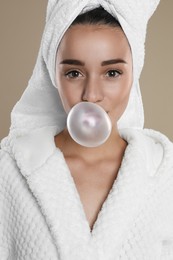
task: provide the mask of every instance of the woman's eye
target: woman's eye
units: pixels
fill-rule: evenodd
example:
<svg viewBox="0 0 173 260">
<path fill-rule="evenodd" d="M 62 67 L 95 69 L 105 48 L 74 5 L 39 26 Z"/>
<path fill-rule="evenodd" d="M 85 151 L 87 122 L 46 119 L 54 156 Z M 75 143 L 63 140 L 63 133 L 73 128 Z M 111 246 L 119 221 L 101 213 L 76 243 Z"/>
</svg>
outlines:
<svg viewBox="0 0 173 260">
<path fill-rule="evenodd" d="M 109 77 L 116 77 L 122 74 L 122 73 L 116 70 L 109 70 L 106 75 Z"/>
<path fill-rule="evenodd" d="M 74 70 L 74 71 L 67 72 L 65 75 L 66 77 L 71 78 L 76 78 L 81 76 L 81 73 L 77 71 Z"/>
</svg>

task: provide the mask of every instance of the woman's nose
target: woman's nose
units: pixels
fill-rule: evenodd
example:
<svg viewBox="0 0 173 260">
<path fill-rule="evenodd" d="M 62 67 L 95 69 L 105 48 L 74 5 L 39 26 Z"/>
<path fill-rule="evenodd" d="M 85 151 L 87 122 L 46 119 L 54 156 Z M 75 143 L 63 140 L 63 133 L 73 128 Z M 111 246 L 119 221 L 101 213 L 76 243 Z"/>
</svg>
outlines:
<svg viewBox="0 0 173 260">
<path fill-rule="evenodd" d="M 82 100 L 85 101 L 92 102 L 94 103 L 102 101 L 104 98 L 104 97 L 103 93 L 102 88 L 98 81 L 94 80 L 89 80 L 86 84 L 84 88 L 84 90 L 82 94 Z"/>
</svg>

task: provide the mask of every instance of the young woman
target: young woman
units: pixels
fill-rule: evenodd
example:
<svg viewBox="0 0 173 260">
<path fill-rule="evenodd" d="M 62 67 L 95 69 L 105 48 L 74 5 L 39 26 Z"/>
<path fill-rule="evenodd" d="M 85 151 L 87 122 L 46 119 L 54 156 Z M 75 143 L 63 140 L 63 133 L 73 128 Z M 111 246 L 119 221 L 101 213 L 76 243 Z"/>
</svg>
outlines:
<svg viewBox="0 0 173 260">
<path fill-rule="evenodd" d="M 138 81 L 143 64 L 145 35 L 147 22 L 157 6 L 158 1 L 142 1 L 133 3 L 129 1 L 76 1 L 71 2 L 53 0 L 48 2 L 48 8 L 46 26 L 36 66 L 27 89 L 20 100 L 12 111 L 12 124 L 9 136 L 1 141 L 0 170 L 0 259 L 6 260 L 23 259 L 77 260 L 152 259 L 173 260 L 173 205 L 172 201 L 173 189 L 173 145 L 165 136 L 152 130 L 143 129 L 143 113 L 142 104 Z M 111 133 L 101 145 L 90 147 L 79 144 L 72 136 L 66 123 L 67 116 L 76 105 L 90 103 L 102 108 L 110 120 L 111 124 Z M 81 128 L 77 118 L 73 122 L 77 129 Z"/>
</svg>

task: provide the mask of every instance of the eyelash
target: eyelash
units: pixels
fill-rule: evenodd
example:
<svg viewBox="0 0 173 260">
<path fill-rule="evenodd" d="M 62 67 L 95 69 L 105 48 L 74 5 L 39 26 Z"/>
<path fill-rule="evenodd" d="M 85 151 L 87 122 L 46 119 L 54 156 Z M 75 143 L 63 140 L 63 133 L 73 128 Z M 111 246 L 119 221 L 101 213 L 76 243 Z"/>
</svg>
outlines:
<svg viewBox="0 0 173 260">
<path fill-rule="evenodd" d="M 71 77 L 70 74 L 76 73 L 80 74 L 80 72 L 76 70 L 71 70 L 73 71 L 70 71 L 66 73 L 65 74 L 66 77 L 70 78 L 77 78 L 79 76 L 73 76 Z"/>
<path fill-rule="evenodd" d="M 115 78 L 121 75 L 123 73 L 121 71 L 115 70 L 110 70 L 106 73 L 112 73 L 110 72 L 118 73 L 118 76 L 111 76 L 109 77 Z"/>
<path fill-rule="evenodd" d="M 70 71 L 66 73 L 65 74 L 66 77 L 71 78 L 77 78 L 80 76 L 75 76 L 73 75 L 74 76 L 70 76 L 70 73 L 72 75 L 73 73 L 77 73 L 79 75 L 80 73 L 80 72 L 76 70 L 71 70 L 73 71 Z M 121 75 L 123 73 L 121 71 L 115 70 L 111 69 L 113 70 L 109 70 L 106 74 L 111 73 L 111 72 L 118 73 L 118 76 L 110 76 L 110 78 L 115 78 Z"/>
</svg>

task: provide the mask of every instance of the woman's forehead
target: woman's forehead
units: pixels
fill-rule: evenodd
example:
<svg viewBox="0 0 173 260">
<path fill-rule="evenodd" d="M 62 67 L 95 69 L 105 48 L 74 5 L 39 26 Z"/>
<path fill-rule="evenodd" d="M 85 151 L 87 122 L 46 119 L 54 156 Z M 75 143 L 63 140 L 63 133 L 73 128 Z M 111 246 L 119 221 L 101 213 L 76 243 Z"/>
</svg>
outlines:
<svg viewBox="0 0 173 260">
<path fill-rule="evenodd" d="M 130 48 L 126 37 L 124 33 L 121 29 L 117 27 L 113 27 L 105 25 L 76 25 L 69 28 L 64 35 L 59 46 L 58 50 L 59 54 L 64 56 L 73 55 L 81 53 L 88 55 L 87 50 L 95 55 L 98 53 L 102 53 L 103 56 L 108 54 L 112 52 L 112 53 L 123 56 L 128 54 L 130 52 Z"/>
</svg>

